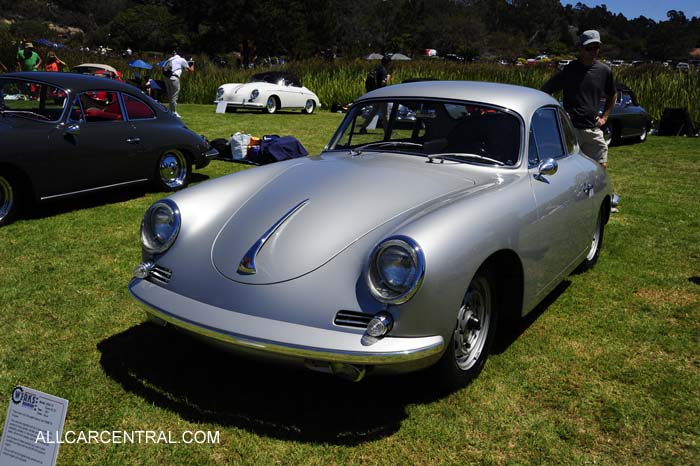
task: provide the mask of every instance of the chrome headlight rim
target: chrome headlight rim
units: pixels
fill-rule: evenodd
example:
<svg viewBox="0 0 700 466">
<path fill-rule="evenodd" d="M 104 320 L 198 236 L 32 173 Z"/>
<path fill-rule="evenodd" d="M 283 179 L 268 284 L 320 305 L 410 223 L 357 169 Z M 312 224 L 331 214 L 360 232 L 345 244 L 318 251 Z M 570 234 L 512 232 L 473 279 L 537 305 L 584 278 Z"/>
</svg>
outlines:
<svg viewBox="0 0 700 466">
<path fill-rule="evenodd" d="M 403 304 L 410 300 L 420 288 L 424 278 L 425 272 L 425 257 L 422 249 L 416 241 L 409 237 L 401 235 L 396 235 L 383 240 L 376 245 L 369 256 L 369 264 L 367 268 L 366 278 L 369 290 L 372 296 L 380 302 L 387 304 L 398 305 Z M 398 247 L 403 249 L 410 257 L 413 263 L 414 272 L 413 278 L 403 291 L 398 290 L 386 283 L 379 270 L 378 262 L 379 256 L 392 247 Z"/>
<path fill-rule="evenodd" d="M 169 199 L 163 199 L 155 202 L 149 207 L 144 215 L 141 226 L 141 241 L 143 249 L 150 254 L 161 254 L 167 251 L 176 240 L 180 230 L 181 224 L 181 216 L 179 208 L 175 202 Z M 172 226 L 168 235 L 164 240 L 158 239 L 156 234 L 153 229 L 153 215 L 157 209 L 164 208 L 171 221 Z"/>
<path fill-rule="evenodd" d="M 217 90 L 216 96 L 216 100 L 222 100 L 224 95 L 225 91 L 223 87 L 219 87 Z"/>
<path fill-rule="evenodd" d="M 255 101 L 259 96 L 259 91 L 258 89 L 254 89 L 251 93 L 249 97 L 249 101 Z"/>
</svg>

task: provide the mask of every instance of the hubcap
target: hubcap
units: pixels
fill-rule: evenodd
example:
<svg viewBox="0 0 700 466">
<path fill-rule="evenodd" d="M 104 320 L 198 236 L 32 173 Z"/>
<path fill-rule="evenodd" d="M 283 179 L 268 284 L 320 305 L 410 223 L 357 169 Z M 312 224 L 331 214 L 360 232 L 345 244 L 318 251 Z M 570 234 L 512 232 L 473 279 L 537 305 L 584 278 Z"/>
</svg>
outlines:
<svg viewBox="0 0 700 466">
<path fill-rule="evenodd" d="M 596 227 L 594 232 L 590 250 L 587 256 L 587 260 L 590 261 L 594 259 L 597 251 L 600 239 L 601 223 L 602 221 L 601 216 L 599 213 Z"/>
<path fill-rule="evenodd" d="M 477 277 L 471 285 L 465 296 L 457 317 L 457 325 L 454 333 L 455 357 L 455 362 L 461 370 L 468 370 L 476 363 L 483 351 L 489 330 L 491 311 L 491 301 L 490 288 L 487 281 L 481 277 Z"/>
<path fill-rule="evenodd" d="M 274 98 L 275 97 L 269 97 L 267 102 L 266 107 L 269 113 L 273 113 L 276 109 L 276 102 Z"/>
<path fill-rule="evenodd" d="M 309 99 L 306 103 L 305 108 L 306 113 L 310 113 L 312 112 L 314 108 L 314 104 L 313 100 Z"/>
<path fill-rule="evenodd" d="M 0 176 L 0 220 L 2 220 L 9 214 L 12 209 L 13 203 L 14 201 L 13 196 L 13 192 L 12 188 L 10 184 L 4 177 Z"/>
<path fill-rule="evenodd" d="M 172 189 L 179 187 L 183 185 L 187 176 L 187 164 L 183 154 L 177 151 L 173 151 L 167 153 L 162 156 L 159 166 L 160 177 L 163 184 Z"/>
<path fill-rule="evenodd" d="M 612 130 L 610 127 L 606 126 L 603 130 L 604 139 L 606 144 L 606 145 L 610 145 L 612 138 Z"/>
</svg>

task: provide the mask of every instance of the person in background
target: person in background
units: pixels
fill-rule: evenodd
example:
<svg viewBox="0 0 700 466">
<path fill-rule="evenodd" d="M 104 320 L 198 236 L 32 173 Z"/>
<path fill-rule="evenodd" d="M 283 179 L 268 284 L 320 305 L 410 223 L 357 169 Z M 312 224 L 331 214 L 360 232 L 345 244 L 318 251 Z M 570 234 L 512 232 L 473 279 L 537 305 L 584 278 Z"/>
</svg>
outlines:
<svg viewBox="0 0 700 466">
<path fill-rule="evenodd" d="M 16 58 L 17 60 L 17 67 L 19 71 L 34 71 L 40 69 L 42 61 L 39 55 L 34 50 L 32 42 L 25 42 L 22 49 L 18 51 Z"/>
<path fill-rule="evenodd" d="M 163 73 L 165 77 L 165 84 L 169 102 L 169 109 L 175 116 L 180 117 L 180 116 L 177 112 L 177 102 L 179 95 L 181 83 L 180 81 L 183 71 L 186 70 L 190 72 L 194 72 L 194 62 L 186 60 L 179 55 L 176 48 L 173 52 L 173 56 L 167 60 L 163 67 Z"/>
<path fill-rule="evenodd" d="M 581 151 L 607 169 L 608 165 L 608 148 L 601 128 L 605 125 L 615 102 L 616 92 L 611 68 L 597 60 L 600 50 L 601 43 L 599 31 L 594 30 L 587 30 L 579 37 L 579 53 L 578 58 L 567 65 L 544 84 L 541 90 L 550 94 L 563 89 L 563 106 L 568 113 L 576 130 L 577 136 Z M 603 113 L 599 115 L 600 100 L 605 98 L 605 105 Z"/>
<path fill-rule="evenodd" d="M 373 73 L 374 81 L 370 87 L 366 81 L 366 91 L 369 92 L 373 90 L 387 86 L 391 80 L 391 75 L 388 73 L 391 65 L 391 58 L 385 55 L 381 60 L 381 63 L 374 69 Z M 375 117 L 382 117 L 382 123 L 385 128 L 388 123 L 388 109 L 386 104 L 380 103 L 376 103 L 368 115 L 359 131 L 362 134 L 367 134 L 367 129 L 371 129 L 374 124 Z"/>
<path fill-rule="evenodd" d="M 67 67 L 67 64 L 57 57 L 53 51 L 49 51 L 47 55 L 47 63 L 45 66 L 45 70 L 51 72 L 57 72 L 62 71 L 63 67 Z"/>
</svg>

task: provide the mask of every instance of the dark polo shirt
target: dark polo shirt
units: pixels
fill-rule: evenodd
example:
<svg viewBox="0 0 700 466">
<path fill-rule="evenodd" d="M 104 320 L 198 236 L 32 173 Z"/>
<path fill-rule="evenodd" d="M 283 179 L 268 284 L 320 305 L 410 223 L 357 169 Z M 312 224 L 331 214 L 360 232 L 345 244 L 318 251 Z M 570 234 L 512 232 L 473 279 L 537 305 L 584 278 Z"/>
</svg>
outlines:
<svg viewBox="0 0 700 466">
<path fill-rule="evenodd" d="M 563 105 L 569 114 L 575 127 L 582 129 L 595 127 L 601 99 L 611 97 L 615 92 L 612 71 L 608 66 L 598 61 L 589 66 L 582 64 L 579 60 L 575 60 L 566 66 L 546 83 L 541 90 L 550 94 L 563 89 Z"/>
</svg>

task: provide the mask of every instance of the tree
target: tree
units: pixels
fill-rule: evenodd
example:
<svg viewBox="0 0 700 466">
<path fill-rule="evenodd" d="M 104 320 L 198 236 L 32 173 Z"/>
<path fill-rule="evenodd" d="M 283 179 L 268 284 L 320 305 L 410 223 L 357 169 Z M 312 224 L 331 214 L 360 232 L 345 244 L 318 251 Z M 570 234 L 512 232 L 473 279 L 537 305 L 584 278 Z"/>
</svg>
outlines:
<svg viewBox="0 0 700 466">
<path fill-rule="evenodd" d="M 123 49 L 127 47 L 138 50 L 168 50 L 175 42 L 175 34 L 185 30 L 182 21 L 171 14 L 165 7 L 153 5 L 139 5 L 125 10 L 115 16 L 109 28 L 114 45 Z M 178 43 L 182 47 L 188 47 L 189 43 Z M 187 40 L 186 36 L 180 36 L 180 40 Z"/>
</svg>

